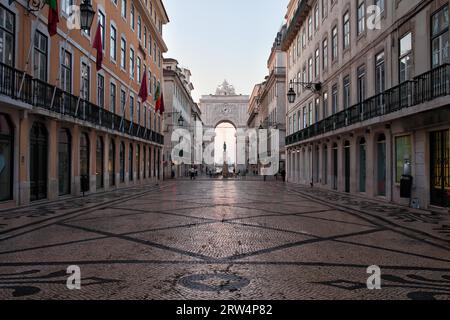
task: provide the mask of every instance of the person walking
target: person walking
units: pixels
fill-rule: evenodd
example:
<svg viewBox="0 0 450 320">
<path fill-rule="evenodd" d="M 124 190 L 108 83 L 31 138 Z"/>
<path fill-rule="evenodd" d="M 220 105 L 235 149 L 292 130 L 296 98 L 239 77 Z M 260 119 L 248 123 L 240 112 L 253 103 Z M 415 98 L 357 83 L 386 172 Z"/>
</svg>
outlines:
<svg viewBox="0 0 450 320">
<path fill-rule="evenodd" d="M 194 167 L 191 167 L 190 172 L 189 170 L 190 174 L 190 178 L 191 180 L 195 180 L 195 171 Z"/>
</svg>

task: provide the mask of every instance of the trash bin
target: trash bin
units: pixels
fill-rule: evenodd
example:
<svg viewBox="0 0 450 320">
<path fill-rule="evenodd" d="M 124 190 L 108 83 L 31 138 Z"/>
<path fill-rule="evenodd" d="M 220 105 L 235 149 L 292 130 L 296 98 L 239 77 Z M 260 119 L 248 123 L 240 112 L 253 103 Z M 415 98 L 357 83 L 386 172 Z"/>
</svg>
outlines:
<svg viewBox="0 0 450 320">
<path fill-rule="evenodd" d="M 83 175 L 80 177 L 81 191 L 83 194 L 84 197 L 84 193 L 89 191 L 89 179 L 88 175 Z"/>
<path fill-rule="evenodd" d="M 413 177 L 409 175 L 402 175 L 400 185 L 400 197 L 402 198 L 406 198 L 410 199 L 412 196 Z"/>
</svg>

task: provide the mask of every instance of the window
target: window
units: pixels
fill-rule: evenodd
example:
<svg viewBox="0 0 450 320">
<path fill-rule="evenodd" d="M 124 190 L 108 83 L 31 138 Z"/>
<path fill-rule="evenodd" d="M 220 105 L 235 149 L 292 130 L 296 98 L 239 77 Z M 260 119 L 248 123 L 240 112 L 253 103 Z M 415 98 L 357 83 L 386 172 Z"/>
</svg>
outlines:
<svg viewBox="0 0 450 320">
<path fill-rule="evenodd" d="M 412 34 L 408 33 L 400 39 L 399 72 L 399 79 L 400 83 L 401 83 L 407 80 L 410 80 L 411 76 L 412 58 Z"/>
<path fill-rule="evenodd" d="M 117 32 L 116 28 L 112 25 L 111 24 L 110 31 L 110 56 L 112 61 L 116 61 L 117 59 Z"/>
<path fill-rule="evenodd" d="M 105 92 L 104 81 L 104 76 L 98 74 L 97 79 L 97 103 L 99 107 L 104 108 L 104 96 Z"/>
<path fill-rule="evenodd" d="M 328 67 L 328 41 L 326 38 L 323 42 L 323 68 L 325 71 Z"/>
<path fill-rule="evenodd" d="M 135 27 L 135 9 L 133 4 L 131 4 L 130 15 L 130 26 L 133 31 L 134 31 Z"/>
<path fill-rule="evenodd" d="M 145 25 L 144 27 L 144 47 L 146 50 L 147 46 L 147 29 Z"/>
<path fill-rule="evenodd" d="M 362 66 L 358 68 L 357 72 L 357 76 L 358 80 L 357 83 L 357 87 L 358 95 L 357 93 L 358 103 L 362 103 L 366 98 L 366 71 L 365 66 Z"/>
<path fill-rule="evenodd" d="M 327 16 L 328 6 L 328 0 L 323 0 L 321 1 L 322 3 L 322 19 L 323 19 Z"/>
<path fill-rule="evenodd" d="M 139 57 L 137 57 L 137 63 L 136 67 L 137 71 L 137 79 L 135 80 L 140 81 L 141 81 L 141 58 Z"/>
<path fill-rule="evenodd" d="M 135 78 L 134 75 L 135 68 L 134 67 L 134 59 L 135 61 L 134 51 L 131 47 L 130 49 L 130 57 L 129 55 L 130 68 L 129 73 L 130 71 L 130 76 L 133 80 Z"/>
<path fill-rule="evenodd" d="M 111 83 L 110 86 L 110 111 L 115 114 L 116 112 L 116 85 L 113 83 Z"/>
<path fill-rule="evenodd" d="M 134 97 L 132 96 L 130 96 L 130 100 L 129 104 L 130 108 L 130 121 L 133 122 L 134 120 Z"/>
<path fill-rule="evenodd" d="M 314 121 L 315 123 L 319 122 L 319 116 L 320 102 L 320 98 L 317 97 L 315 100 L 314 111 L 315 111 L 314 114 Z"/>
<path fill-rule="evenodd" d="M 378 6 L 378 7 L 380 10 L 380 12 L 384 12 L 385 8 L 385 0 L 375 0 L 374 3 L 374 5 Z"/>
<path fill-rule="evenodd" d="M 123 38 L 121 38 L 121 61 L 120 65 L 122 69 L 126 69 L 126 40 Z"/>
<path fill-rule="evenodd" d="M 122 0 L 121 5 L 121 16 L 126 19 L 127 15 L 127 0 Z"/>
<path fill-rule="evenodd" d="M 62 52 L 61 71 L 61 89 L 69 93 L 73 92 L 72 91 L 72 54 L 66 50 L 64 48 Z"/>
<path fill-rule="evenodd" d="M 294 116 L 292 120 L 293 120 L 292 125 L 292 129 L 293 127 L 292 133 L 296 132 L 297 125 L 296 121 L 296 117 Z"/>
<path fill-rule="evenodd" d="M 450 61 L 449 58 L 449 10 L 448 5 L 432 16 L 432 67 L 434 68 Z"/>
<path fill-rule="evenodd" d="M 71 13 L 70 6 L 74 5 L 73 4 L 73 0 L 62 0 L 61 6 L 62 12 L 66 14 L 66 15 L 70 15 Z"/>
<path fill-rule="evenodd" d="M 328 117 L 328 94 L 326 91 L 323 95 L 323 101 L 322 99 L 323 109 L 322 107 L 323 115 L 323 119 L 324 119 Z"/>
<path fill-rule="evenodd" d="M 338 32 L 337 27 L 334 27 L 332 30 L 332 59 L 333 61 L 337 60 L 338 56 Z"/>
<path fill-rule="evenodd" d="M 360 2 L 357 9 L 357 34 L 360 35 L 365 31 L 365 2 L 360 0 Z"/>
<path fill-rule="evenodd" d="M 343 82 L 343 86 L 344 90 L 343 91 L 343 95 L 344 109 L 346 109 L 350 107 L 350 77 L 348 76 L 344 78 Z"/>
<path fill-rule="evenodd" d="M 303 110 L 303 128 L 307 128 L 308 126 L 308 122 L 307 107 L 304 107 Z"/>
<path fill-rule="evenodd" d="M 397 137 L 395 139 L 395 146 L 396 168 L 396 183 L 400 183 L 401 177 L 403 174 L 403 169 L 405 160 L 412 161 L 412 149 L 411 138 L 410 134 L 405 136 Z"/>
<path fill-rule="evenodd" d="M 318 30 L 319 26 L 319 18 L 320 20 L 319 13 L 319 4 L 317 3 L 314 9 L 314 26 L 316 31 Z"/>
<path fill-rule="evenodd" d="M 142 38 L 142 33 L 141 22 L 141 18 L 142 17 L 138 16 L 137 24 L 137 28 L 138 38 L 140 41 Z"/>
<path fill-rule="evenodd" d="M 343 20 L 343 38 L 344 36 L 343 48 L 346 49 L 350 46 L 350 17 L 348 12 L 347 11 L 344 15 Z"/>
<path fill-rule="evenodd" d="M 308 106 L 308 125 L 312 125 L 313 123 L 313 104 L 311 101 Z"/>
<path fill-rule="evenodd" d="M 99 10 L 98 11 L 98 23 L 100 24 L 100 28 L 102 44 L 102 48 L 104 51 L 105 47 L 105 23 L 106 21 L 105 14 Z"/>
<path fill-rule="evenodd" d="M 123 113 L 125 109 L 126 99 L 126 91 L 122 89 L 121 88 L 120 96 L 120 100 L 121 112 Z"/>
<path fill-rule="evenodd" d="M 136 112 L 137 116 L 137 124 L 140 125 L 141 125 L 141 105 L 139 101 L 137 103 L 137 108 Z"/>
<path fill-rule="evenodd" d="M 308 19 L 308 39 L 311 39 L 313 35 L 312 22 L 312 16 L 310 15 Z"/>
<path fill-rule="evenodd" d="M 320 67 L 320 52 L 318 47 L 315 52 L 315 76 L 316 78 L 319 77 Z"/>
<path fill-rule="evenodd" d="M 375 75 L 375 86 L 376 94 L 379 94 L 384 92 L 385 88 L 385 58 L 384 51 L 376 56 Z M 379 106 L 384 104 L 384 98 L 381 94 L 377 102 Z"/>
<path fill-rule="evenodd" d="M 337 85 L 334 85 L 332 88 L 332 114 L 334 114 L 338 112 L 338 89 Z"/>
<path fill-rule="evenodd" d="M 48 48 L 48 40 L 46 36 L 39 31 L 36 31 L 34 39 L 34 77 L 45 82 L 47 81 L 47 70 Z"/>
<path fill-rule="evenodd" d="M 150 33 L 149 34 L 148 47 L 148 51 L 151 58 L 152 55 L 152 38 Z"/>
<path fill-rule="evenodd" d="M 15 15 L 4 7 L 0 5 L 0 62 L 10 66 L 14 66 L 15 50 Z"/>
<path fill-rule="evenodd" d="M 308 78 L 307 82 L 312 82 L 313 78 L 313 59 L 311 58 L 309 58 L 308 63 Z"/>
<path fill-rule="evenodd" d="M 87 101 L 89 101 L 90 97 L 90 67 L 87 63 L 83 62 L 82 63 L 81 71 L 82 83 L 81 94 L 81 98 Z"/>
</svg>

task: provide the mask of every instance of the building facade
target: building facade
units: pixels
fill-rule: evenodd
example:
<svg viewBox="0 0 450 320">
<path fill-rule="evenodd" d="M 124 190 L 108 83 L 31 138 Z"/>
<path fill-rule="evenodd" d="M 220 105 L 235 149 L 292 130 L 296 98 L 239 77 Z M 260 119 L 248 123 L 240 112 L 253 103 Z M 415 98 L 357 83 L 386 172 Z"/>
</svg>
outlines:
<svg viewBox="0 0 450 320">
<path fill-rule="evenodd" d="M 408 205 L 410 200 L 400 197 L 400 184 L 403 173 L 410 173 L 413 178 L 412 199 L 416 207 L 437 209 L 449 207 L 450 175 L 450 131 L 449 0 L 374 1 L 364 0 L 351 1 L 339 0 L 293 0 L 289 3 L 287 15 L 287 29 L 281 44 L 288 57 L 288 81 L 306 82 L 306 85 L 290 84 L 296 95 L 294 103 L 290 104 L 287 111 L 288 135 L 287 139 L 288 181 Z"/>
<path fill-rule="evenodd" d="M 191 93 L 195 89 L 190 79 L 192 73 L 188 69 L 179 67 L 177 59 L 164 59 L 164 94 L 165 104 L 164 135 L 166 137 L 164 148 L 164 179 L 184 177 L 188 176 L 189 170 L 194 163 L 194 149 L 195 145 L 193 142 L 196 134 L 195 125 L 196 120 L 201 122 L 201 113 L 198 105 L 194 101 Z M 191 146 L 190 150 L 182 150 L 183 154 L 179 156 L 190 160 L 185 163 L 176 164 L 172 158 L 172 151 L 176 145 L 182 141 L 171 141 L 173 130 L 178 128 L 188 130 L 190 134 Z"/>
<path fill-rule="evenodd" d="M 145 184 L 162 178 L 162 157 L 163 137 L 161 133 L 161 116 L 155 112 L 153 96 L 162 80 L 162 54 L 167 51 L 162 34 L 163 25 L 170 22 L 161 0 L 136 1 L 126 0 L 109 0 L 92 4 L 96 12 L 90 32 L 71 28 L 68 22 L 73 14 L 72 1 L 59 1 L 58 13 L 60 17 L 56 34 L 50 37 L 47 26 L 48 4 L 38 11 L 29 12 L 29 1 L 17 0 L 9 4 L 9 0 L 0 0 L 1 25 L 0 30 L 0 157 L 0 208 L 20 206 L 42 200 L 55 200 L 61 197 L 80 195 L 81 191 L 93 193 L 139 184 Z M 103 48 L 103 69 L 96 71 L 96 52 L 92 44 L 99 24 Z M 138 95 L 144 73 L 148 80 L 149 99 L 143 103 Z"/>
<path fill-rule="evenodd" d="M 277 35 L 270 53 L 267 64 L 269 74 L 263 83 L 256 85 L 251 96 L 248 108 L 248 124 L 250 128 L 262 128 L 268 130 L 268 151 L 275 152 L 272 148 L 276 145 L 279 149 L 279 172 L 285 171 L 286 161 L 285 146 L 286 128 L 286 54 L 281 48 L 281 42 L 285 27 L 283 27 Z M 271 129 L 277 130 L 278 136 L 271 136 Z M 272 143 L 274 137 L 279 142 Z M 252 172 L 256 165 L 252 165 Z"/>
</svg>

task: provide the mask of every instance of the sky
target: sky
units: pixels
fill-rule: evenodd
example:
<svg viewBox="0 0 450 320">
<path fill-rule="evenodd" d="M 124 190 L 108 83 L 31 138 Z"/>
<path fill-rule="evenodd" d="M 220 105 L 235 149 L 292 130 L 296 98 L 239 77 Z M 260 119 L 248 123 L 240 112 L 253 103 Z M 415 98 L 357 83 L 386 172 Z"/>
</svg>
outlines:
<svg viewBox="0 0 450 320">
<path fill-rule="evenodd" d="M 181 66 L 190 69 L 192 73 L 191 81 L 194 85 L 193 98 L 197 103 L 201 95 L 214 94 L 217 87 L 225 79 L 236 88 L 236 93 L 250 95 L 254 85 L 263 81 L 267 73 L 267 61 L 273 43 L 277 33 L 283 24 L 288 0 L 163 0 L 170 20 L 169 24 L 165 26 L 163 35 L 169 50 L 163 57 L 177 59 Z"/>
</svg>

